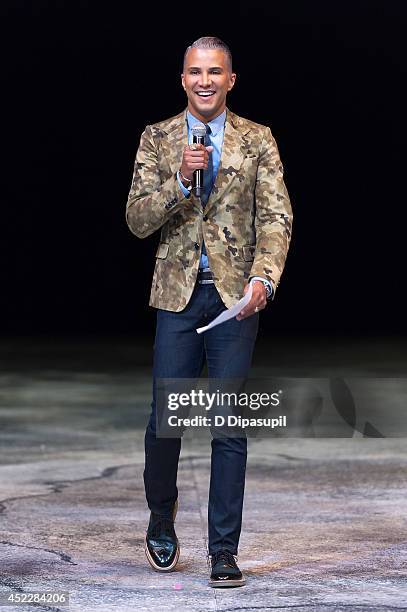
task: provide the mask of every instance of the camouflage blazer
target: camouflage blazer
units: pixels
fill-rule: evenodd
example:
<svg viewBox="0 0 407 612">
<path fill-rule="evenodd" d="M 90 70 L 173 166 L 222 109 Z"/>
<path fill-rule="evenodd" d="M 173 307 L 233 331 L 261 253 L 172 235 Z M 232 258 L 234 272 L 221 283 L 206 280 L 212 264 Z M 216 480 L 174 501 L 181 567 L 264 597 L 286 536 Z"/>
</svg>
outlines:
<svg viewBox="0 0 407 612">
<path fill-rule="evenodd" d="M 269 280 L 273 287 L 273 298 L 283 270 L 291 237 L 292 213 L 289 197 L 283 179 L 283 170 L 276 143 L 269 128 L 242 118 L 227 110 L 224 137 L 220 163 L 215 183 L 204 210 L 199 199 L 192 194 L 186 198 L 178 183 L 176 174 L 181 164 L 183 148 L 188 142 L 186 111 L 174 117 L 146 127 L 142 135 L 136 158 L 132 182 L 126 208 L 126 220 L 131 231 L 139 238 L 144 238 L 161 228 L 150 298 L 150 306 L 171 311 L 181 311 L 187 306 L 195 285 L 203 240 L 206 246 L 210 266 L 216 287 L 227 308 L 242 297 L 244 288 L 250 276 L 260 276 Z"/>
</svg>

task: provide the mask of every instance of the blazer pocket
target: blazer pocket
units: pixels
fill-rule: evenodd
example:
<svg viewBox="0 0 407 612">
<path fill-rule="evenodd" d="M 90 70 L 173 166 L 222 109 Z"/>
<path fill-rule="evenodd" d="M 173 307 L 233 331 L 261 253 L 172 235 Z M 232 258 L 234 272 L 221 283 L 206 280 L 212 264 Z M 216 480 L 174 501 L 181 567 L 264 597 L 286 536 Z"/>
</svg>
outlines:
<svg viewBox="0 0 407 612">
<path fill-rule="evenodd" d="M 255 250 L 256 249 L 255 245 L 246 245 L 242 247 L 243 255 L 243 259 L 246 261 L 252 261 L 254 260 Z"/>
<path fill-rule="evenodd" d="M 156 258 L 163 259 L 164 259 L 167 257 L 169 248 L 169 244 L 167 243 L 160 243 L 158 246 L 156 254 Z"/>
</svg>

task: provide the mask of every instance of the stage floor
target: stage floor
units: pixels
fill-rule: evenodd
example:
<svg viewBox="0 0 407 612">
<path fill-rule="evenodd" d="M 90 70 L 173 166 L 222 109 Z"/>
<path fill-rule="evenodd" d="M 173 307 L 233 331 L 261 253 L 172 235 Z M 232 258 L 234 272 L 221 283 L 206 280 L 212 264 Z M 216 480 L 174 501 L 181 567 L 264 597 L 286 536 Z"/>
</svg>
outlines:
<svg viewBox="0 0 407 612">
<path fill-rule="evenodd" d="M 188 437 L 183 441 L 178 477 L 179 501 L 176 529 L 182 550 L 177 570 L 165 576 L 152 571 L 144 555 L 143 542 L 149 514 L 145 502 L 142 474 L 144 458 L 143 437 L 151 399 L 151 345 L 150 341 L 9 339 L 1 341 L 0 410 L 1 434 L 0 461 L 0 594 L 40 591 L 70 592 L 70 610 L 103 612 L 135 610 L 157 611 L 258 610 L 407 610 L 407 449 L 406 438 L 250 439 L 239 563 L 248 583 L 240 589 L 221 590 L 208 588 L 206 520 L 210 456 L 210 438 Z M 279 339 L 258 345 L 252 374 L 295 376 L 406 376 L 406 342 L 392 339 L 342 340 Z M 32 606 L 13 606 L 3 610 L 33 610 Z M 43 610 L 65 609 L 55 604 Z"/>
</svg>

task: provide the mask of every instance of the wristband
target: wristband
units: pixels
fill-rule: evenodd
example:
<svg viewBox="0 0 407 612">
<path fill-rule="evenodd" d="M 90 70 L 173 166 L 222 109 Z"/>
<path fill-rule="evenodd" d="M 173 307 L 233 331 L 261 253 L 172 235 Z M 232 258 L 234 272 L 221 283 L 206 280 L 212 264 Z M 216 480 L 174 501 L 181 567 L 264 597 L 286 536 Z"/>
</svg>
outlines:
<svg viewBox="0 0 407 612">
<path fill-rule="evenodd" d="M 182 174 L 181 170 L 179 170 L 179 174 L 182 181 L 185 181 L 189 183 L 192 183 L 192 181 L 193 180 L 189 179 Z"/>
</svg>

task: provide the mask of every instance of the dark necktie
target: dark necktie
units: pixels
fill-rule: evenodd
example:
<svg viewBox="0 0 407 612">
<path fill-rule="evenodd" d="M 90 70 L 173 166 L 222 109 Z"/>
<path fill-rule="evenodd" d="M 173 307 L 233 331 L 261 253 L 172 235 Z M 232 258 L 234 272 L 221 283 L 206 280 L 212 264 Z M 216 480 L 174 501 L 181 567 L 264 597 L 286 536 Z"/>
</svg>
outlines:
<svg viewBox="0 0 407 612">
<path fill-rule="evenodd" d="M 204 178 L 203 193 L 201 199 L 202 207 L 204 208 L 209 198 L 213 185 L 213 162 L 212 153 L 209 153 L 208 166 L 207 170 L 204 171 Z M 205 146 L 211 146 L 210 133 L 211 135 L 211 129 L 209 125 L 206 125 Z M 205 243 L 203 241 L 202 248 L 202 254 L 207 255 Z"/>
<path fill-rule="evenodd" d="M 209 153 L 208 166 L 207 170 L 204 171 L 204 178 L 203 193 L 201 197 L 202 206 L 205 207 L 210 195 L 213 185 L 213 162 L 212 153 Z M 211 129 L 209 125 L 206 126 L 205 146 L 211 146 L 211 141 L 210 137 L 211 133 Z"/>
</svg>

